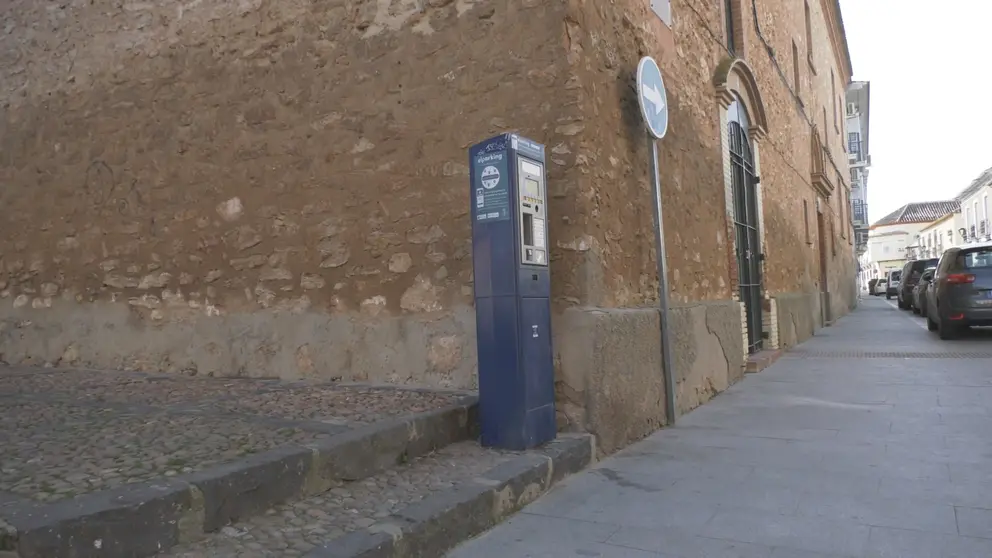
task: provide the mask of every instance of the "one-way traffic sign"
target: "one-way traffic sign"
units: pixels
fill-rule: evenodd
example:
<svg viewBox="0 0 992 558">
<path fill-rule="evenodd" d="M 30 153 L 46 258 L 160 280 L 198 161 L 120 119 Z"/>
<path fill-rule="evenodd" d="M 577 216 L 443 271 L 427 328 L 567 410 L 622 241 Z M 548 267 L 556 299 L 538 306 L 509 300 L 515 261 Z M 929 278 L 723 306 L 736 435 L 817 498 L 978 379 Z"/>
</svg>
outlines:
<svg viewBox="0 0 992 558">
<path fill-rule="evenodd" d="M 661 139 L 666 135 L 668 124 L 668 117 L 667 96 L 660 69 L 652 57 L 643 57 L 640 62 L 637 71 L 637 88 L 640 108 L 647 127 L 650 134 L 657 139 Z"/>
</svg>

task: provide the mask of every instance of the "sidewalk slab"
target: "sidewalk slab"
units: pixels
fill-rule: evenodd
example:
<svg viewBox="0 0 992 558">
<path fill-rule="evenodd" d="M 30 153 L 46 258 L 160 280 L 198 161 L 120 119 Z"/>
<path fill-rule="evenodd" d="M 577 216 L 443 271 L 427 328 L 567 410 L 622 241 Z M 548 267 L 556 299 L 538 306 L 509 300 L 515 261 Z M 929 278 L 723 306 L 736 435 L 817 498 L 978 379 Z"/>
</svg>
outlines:
<svg viewBox="0 0 992 558">
<path fill-rule="evenodd" d="M 854 312 L 704 405 L 680 418 L 675 426 L 660 431 L 558 485 L 514 519 L 451 551 L 449 558 L 598 556 L 602 558 L 645 557 L 853 558 L 992 555 L 990 528 L 992 457 L 986 442 L 992 397 L 982 397 L 992 376 L 992 332 L 978 331 L 950 344 L 939 341 L 917 318 L 877 300 L 867 300 Z"/>
</svg>

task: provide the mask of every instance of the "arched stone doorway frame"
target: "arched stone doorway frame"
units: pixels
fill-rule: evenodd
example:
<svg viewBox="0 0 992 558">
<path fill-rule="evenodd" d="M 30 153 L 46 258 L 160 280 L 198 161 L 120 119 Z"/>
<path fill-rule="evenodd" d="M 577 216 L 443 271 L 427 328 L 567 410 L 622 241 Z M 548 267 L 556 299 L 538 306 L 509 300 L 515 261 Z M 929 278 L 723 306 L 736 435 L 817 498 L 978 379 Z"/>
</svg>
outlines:
<svg viewBox="0 0 992 558">
<path fill-rule="evenodd" d="M 734 184 L 730 130 L 730 122 L 741 122 L 741 118 L 733 113 L 740 106 L 746 116 L 746 134 L 753 160 L 757 211 L 758 242 L 762 253 L 754 256 L 760 258 L 759 272 L 764 276 L 765 261 L 764 254 L 767 250 L 763 204 L 763 189 L 760 181 L 761 173 L 761 145 L 768 133 L 767 114 L 753 70 L 744 60 L 737 58 L 725 58 L 715 70 L 713 81 L 719 109 L 726 217 L 726 234 L 730 267 L 730 280 L 732 295 L 741 305 L 744 352 L 743 359 L 747 360 L 753 341 L 749 341 L 749 330 L 755 326 L 750 326 L 747 306 L 741 298 L 737 234 L 735 227 Z M 762 288 L 761 305 L 761 330 L 754 333 L 762 340 L 760 347 L 766 349 L 777 349 L 778 337 L 775 301 L 769 297 L 767 288 Z"/>
</svg>

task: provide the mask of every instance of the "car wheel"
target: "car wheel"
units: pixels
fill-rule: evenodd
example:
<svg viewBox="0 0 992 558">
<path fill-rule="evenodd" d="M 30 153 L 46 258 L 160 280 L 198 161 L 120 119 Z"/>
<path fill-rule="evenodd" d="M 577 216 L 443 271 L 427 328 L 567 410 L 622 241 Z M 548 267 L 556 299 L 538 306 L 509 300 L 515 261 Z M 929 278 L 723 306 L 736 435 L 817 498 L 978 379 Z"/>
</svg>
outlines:
<svg viewBox="0 0 992 558">
<path fill-rule="evenodd" d="M 915 306 L 913 306 L 912 310 L 914 314 L 919 315 L 921 314 L 921 309 Z"/>
<path fill-rule="evenodd" d="M 938 329 L 938 325 L 928 314 L 927 319 L 927 324 L 928 330 L 932 332 L 937 330 Z"/>
<path fill-rule="evenodd" d="M 939 317 L 938 320 L 938 335 L 941 340 L 954 340 L 958 335 L 959 331 L 957 327 L 947 323 L 947 321 Z"/>
<path fill-rule="evenodd" d="M 892 298 L 892 296 L 890 294 L 886 293 L 886 295 L 885 295 L 887 300 L 891 300 Z"/>
</svg>

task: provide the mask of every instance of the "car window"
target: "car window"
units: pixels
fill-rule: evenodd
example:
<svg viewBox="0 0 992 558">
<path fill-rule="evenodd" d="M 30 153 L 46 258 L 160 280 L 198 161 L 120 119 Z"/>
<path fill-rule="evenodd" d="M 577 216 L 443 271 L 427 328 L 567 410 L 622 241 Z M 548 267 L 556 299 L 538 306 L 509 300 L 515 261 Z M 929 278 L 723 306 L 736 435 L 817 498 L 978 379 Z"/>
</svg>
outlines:
<svg viewBox="0 0 992 558">
<path fill-rule="evenodd" d="M 986 248 L 986 249 L 964 252 L 961 254 L 962 260 L 962 268 L 969 270 L 984 268 L 992 268 L 992 248 Z"/>
<path fill-rule="evenodd" d="M 889 278 L 890 280 L 897 281 L 900 279 L 902 271 L 892 271 Z"/>
</svg>

